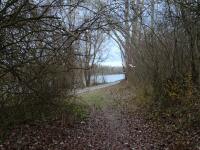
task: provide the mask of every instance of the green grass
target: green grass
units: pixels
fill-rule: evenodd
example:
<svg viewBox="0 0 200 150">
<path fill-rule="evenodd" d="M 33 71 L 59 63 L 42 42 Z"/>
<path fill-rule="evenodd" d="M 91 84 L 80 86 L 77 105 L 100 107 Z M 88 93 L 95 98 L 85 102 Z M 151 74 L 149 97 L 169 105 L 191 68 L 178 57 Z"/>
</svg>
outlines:
<svg viewBox="0 0 200 150">
<path fill-rule="evenodd" d="M 104 107 L 105 106 L 111 102 L 111 100 L 107 94 L 104 90 L 97 90 L 97 91 L 86 93 L 81 95 L 81 100 L 82 102 L 87 104 L 89 106 L 94 106 L 98 108 Z"/>
<path fill-rule="evenodd" d="M 98 109 L 100 109 L 107 105 L 110 101 L 111 102 L 108 94 L 103 90 L 97 90 L 93 92 L 89 92 L 79 95 L 78 97 L 74 97 L 69 100 L 69 99 L 63 103 L 61 104 L 60 109 L 61 107 L 61 112 L 64 113 L 72 118 L 76 122 L 78 122 L 86 119 L 90 113 L 92 107 L 94 107 Z"/>
<path fill-rule="evenodd" d="M 69 115 L 73 116 L 76 121 L 80 121 L 85 119 L 86 118 L 87 118 L 88 113 L 87 109 L 87 105 L 83 103 L 74 102 L 68 103 L 70 102 L 66 103 L 63 107 L 63 112 L 64 112 Z"/>
</svg>

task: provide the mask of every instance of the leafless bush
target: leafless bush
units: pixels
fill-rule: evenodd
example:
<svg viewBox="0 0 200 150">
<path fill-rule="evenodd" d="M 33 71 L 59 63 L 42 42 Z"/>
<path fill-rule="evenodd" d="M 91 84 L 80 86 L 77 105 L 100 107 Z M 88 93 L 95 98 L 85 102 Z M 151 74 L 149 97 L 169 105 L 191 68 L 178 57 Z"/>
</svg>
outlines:
<svg viewBox="0 0 200 150">
<path fill-rule="evenodd" d="M 102 12 L 105 11 L 102 6 L 95 10 L 90 10 L 91 5 L 86 4 L 82 0 L 72 1 L 48 1 L 44 0 L 36 1 L 29 1 L 25 0 L 21 1 L 12 0 L 10 1 L 2 0 L 0 3 L 0 90 L 0 103 L 1 123 L 14 123 L 20 121 L 44 118 L 55 111 L 60 101 L 64 101 L 72 93 L 77 75 L 77 71 L 83 67 L 79 65 L 80 56 L 86 56 L 77 46 L 77 43 L 82 40 L 81 38 L 86 32 L 96 30 L 102 26 L 102 22 L 100 22 Z M 90 14 L 87 18 L 83 18 L 80 12 L 90 12 Z"/>
</svg>

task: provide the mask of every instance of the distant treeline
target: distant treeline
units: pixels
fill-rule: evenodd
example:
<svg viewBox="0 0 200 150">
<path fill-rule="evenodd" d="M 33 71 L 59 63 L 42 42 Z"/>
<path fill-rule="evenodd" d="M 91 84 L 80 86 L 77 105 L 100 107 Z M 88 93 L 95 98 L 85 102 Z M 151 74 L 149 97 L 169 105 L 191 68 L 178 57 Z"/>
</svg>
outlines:
<svg viewBox="0 0 200 150">
<path fill-rule="evenodd" d="M 107 66 L 95 65 L 93 68 L 93 74 L 95 75 L 99 75 L 99 74 L 103 75 L 112 74 L 122 74 L 123 72 L 123 68 L 121 67 L 115 66 L 117 67 Z"/>
</svg>

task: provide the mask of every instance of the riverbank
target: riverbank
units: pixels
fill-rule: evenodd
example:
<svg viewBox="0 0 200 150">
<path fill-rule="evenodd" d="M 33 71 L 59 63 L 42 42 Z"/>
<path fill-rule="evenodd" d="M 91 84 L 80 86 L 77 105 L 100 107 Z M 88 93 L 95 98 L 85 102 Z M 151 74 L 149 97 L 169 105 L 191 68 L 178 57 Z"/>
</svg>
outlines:
<svg viewBox="0 0 200 150">
<path fill-rule="evenodd" d="M 91 84 L 105 84 L 115 82 L 120 81 L 125 79 L 125 75 L 123 74 L 102 74 L 104 75 L 99 74 L 101 75 L 96 75 L 91 77 Z"/>
<path fill-rule="evenodd" d="M 121 81 L 116 81 L 114 82 L 103 84 L 92 86 L 81 89 L 77 89 L 76 92 L 76 94 L 80 94 L 89 92 L 100 89 L 112 86 L 119 84 Z"/>
</svg>

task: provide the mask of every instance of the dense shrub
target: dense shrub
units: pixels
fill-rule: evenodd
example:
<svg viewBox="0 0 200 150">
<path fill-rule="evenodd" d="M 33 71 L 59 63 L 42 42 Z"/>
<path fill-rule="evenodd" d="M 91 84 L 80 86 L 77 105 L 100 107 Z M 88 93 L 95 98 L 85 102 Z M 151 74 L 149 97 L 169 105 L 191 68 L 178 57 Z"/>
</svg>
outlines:
<svg viewBox="0 0 200 150">
<path fill-rule="evenodd" d="M 75 57 L 73 43 L 78 39 L 70 35 L 67 28 L 59 17 L 57 13 L 61 9 L 58 3 L 46 1 L 3 1 L 0 2 L 0 129 L 4 127 L 6 128 L 13 125 L 24 122 L 38 120 L 44 120 L 50 118 L 59 108 L 61 102 L 69 97 L 72 93 L 74 78 Z M 70 34 L 75 34 L 75 32 L 71 30 Z"/>
<path fill-rule="evenodd" d="M 145 3 L 141 1 L 141 4 L 135 4 L 134 6 L 127 0 L 126 3 L 125 19 L 126 23 L 124 29 L 128 35 L 124 37 L 125 41 L 125 61 L 129 84 L 137 87 L 136 90 L 138 98 L 141 99 L 141 103 L 148 105 L 149 109 L 162 118 L 174 119 L 178 122 L 186 122 L 178 124 L 183 124 L 194 125 L 196 121 L 200 120 L 199 106 L 200 66 L 199 51 L 200 35 L 199 37 L 200 30 L 199 26 L 200 20 L 198 13 L 199 5 L 197 1 L 190 1 L 185 0 L 181 1 L 174 0 L 170 1 L 166 0 L 162 1 L 148 1 Z M 136 15 L 135 22 L 132 22 L 128 19 L 135 15 Z M 129 27 L 130 25 L 132 28 L 129 34 Z M 135 12 L 131 12 L 132 8 Z"/>
</svg>

